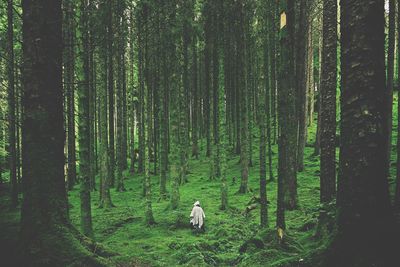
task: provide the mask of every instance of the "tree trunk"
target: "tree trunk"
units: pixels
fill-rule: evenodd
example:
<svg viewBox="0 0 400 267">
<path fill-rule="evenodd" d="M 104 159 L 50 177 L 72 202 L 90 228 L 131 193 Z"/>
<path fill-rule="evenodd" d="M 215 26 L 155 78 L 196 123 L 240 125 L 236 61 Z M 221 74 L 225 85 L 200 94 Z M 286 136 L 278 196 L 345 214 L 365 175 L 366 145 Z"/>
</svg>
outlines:
<svg viewBox="0 0 400 267">
<path fill-rule="evenodd" d="M 400 116 L 398 116 L 397 122 L 398 126 L 397 131 L 397 160 L 396 185 L 395 197 L 394 206 L 396 211 L 400 211 Z M 398 78 L 400 78 L 400 58 L 398 58 L 397 64 Z M 397 29 L 399 33 L 400 31 L 400 15 L 398 15 L 397 20 Z M 397 13 L 400 14 L 400 1 L 398 0 L 397 3 Z M 400 114 L 400 101 L 398 101 L 397 106 L 398 110 L 398 114 Z M 397 44 L 397 48 L 400 54 L 400 43 L 398 40 Z M 400 82 L 398 87 L 399 89 L 400 84 Z"/>
<path fill-rule="evenodd" d="M 297 208 L 297 181 L 296 172 L 297 132 L 296 107 L 295 102 L 296 94 L 293 77 L 294 79 L 293 50 L 292 37 L 294 33 L 294 2 L 286 0 L 281 2 L 281 15 L 280 38 L 280 52 L 281 50 L 280 63 L 279 80 L 280 88 L 278 94 L 278 105 L 279 125 L 280 129 L 279 134 L 279 158 L 278 175 L 281 176 L 284 194 L 285 208 L 291 210 Z"/>
<path fill-rule="evenodd" d="M 24 108 L 23 127 L 23 190 L 24 196 L 21 214 L 21 243 L 23 247 L 20 257 L 22 266 L 32 265 L 37 266 L 58 266 L 77 265 L 98 266 L 105 266 L 105 263 L 94 257 L 78 240 L 78 235 L 71 225 L 68 219 L 68 207 L 64 176 L 64 141 L 62 77 L 62 13 L 60 0 L 46 1 L 34 1 L 23 0 L 22 4 L 23 12 L 23 57 L 24 93 L 23 104 Z M 71 253 L 75 256 L 70 258 Z"/>
<path fill-rule="evenodd" d="M 15 92 L 14 59 L 14 45 L 13 41 L 14 37 L 13 20 L 13 0 L 7 0 L 7 50 L 8 58 L 7 70 L 8 86 L 8 143 L 10 179 L 11 185 L 11 206 L 15 208 L 18 204 L 18 188 L 16 168 L 16 139 L 15 110 Z"/>
<path fill-rule="evenodd" d="M 126 159 L 123 151 L 124 135 L 124 121 L 124 109 L 123 107 L 125 103 L 124 98 L 123 80 L 124 78 L 123 72 L 124 72 L 124 47 L 123 28 L 121 22 L 125 19 L 123 16 L 124 7 L 119 0 L 116 7 L 116 13 L 118 18 L 122 17 L 122 20 L 118 19 L 116 36 L 117 40 L 117 47 L 116 51 L 117 63 L 117 97 L 116 101 L 117 109 L 116 132 L 117 136 L 116 145 L 116 182 L 115 186 L 117 191 L 121 192 L 125 191 L 124 183 L 123 179 L 124 162 Z"/>
<path fill-rule="evenodd" d="M 74 26 L 74 22 L 72 18 L 73 10 L 73 6 L 71 1 L 66 1 L 65 4 L 66 13 L 65 24 L 66 24 L 65 31 L 65 56 L 64 60 L 65 74 L 64 81 L 66 89 L 65 91 L 66 95 L 67 115 L 67 134 L 68 154 L 67 159 L 68 163 L 67 180 L 68 189 L 71 190 L 76 182 L 76 167 L 75 126 L 75 90 L 74 67 L 75 63 L 74 46 L 73 48 L 74 40 L 74 32 L 73 28 Z"/>
<path fill-rule="evenodd" d="M 101 48 L 103 63 L 102 74 L 103 86 L 99 89 L 100 123 L 99 127 L 100 135 L 100 178 L 101 182 L 100 199 L 100 203 L 99 207 L 107 209 L 113 207 L 112 200 L 111 202 L 110 188 L 112 180 L 112 177 L 110 165 L 110 157 L 108 141 L 108 136 L 107 119 L 108 121 L 107 112 L 107 101 L 110 83 L 109 79 L 111 79 L 109 71 L 110 64 L 109 61 L 113 59 L 108 55 L 107 50 L 109 53 L 110 43 L 105 43 Z M 110 8 L 109 3 L 104 3 L 103 8 L 105 12 L 110 12 Z M 105 34 L 110 30 L 108 24 Z M 110 18 L 104 18 L 106 23 Z"/>
<path fill-rule="evenodd" d="M 237 3 L 238 27 L 237 34 L 236 38 L 237 38 L 238 60 L 237 64 L 238 70 L 238 84 L 240 95 L 239 93 L 240 109 L 240 150 L 241 174 L 241 183 L 239 193 L 243 194 L 248 192 L 249 159 L 248 158 L 249 143 L 248 138 L 249 138 L 248 119 L 248 110 L 246 98 L 248 89 L 247 87 L 245 73 L 245 48 L 245 28 L 244 21 L 245 23 L 244 4 L 242 0 Z"/>
<path fill-rule="evenodd" d="M 386 87 L 387 87 L 385 92 L 386 96 L 384 100 L 384 104 L 386 108 L 383 114 L 384 118 L 384 129 L 387 133 L 386 148 L 387 154 L 385 158 L 387 166 L 387 177 L 390 178 L 390 171 L 389 173 L 392 144 L 392 137 L 393 101 L 394 74 L 394 61 L 396 26 L 395 19 L 396 21 L 396 7 L 395 0 L 389 0 L 389 26 L 387 58 L 387 74 Z"/>
<path fill-rule="evenodd" d="M 335 143 L 336 139 L 336 97 L 337 75 L 337 0 L 325 0 L 323 8 L 323 43 L 321 65 L 320 112 L 321 121 L 320 138 L 321 155 L 320 158 L 320 199 L 321 203 L 326 204 L 334 199 L 336 191 L 336 147 Z"/>
<path fill-rule="evenodd" d="M 114 130 L 115 132 L 114 123 L 115 118 L 114 113 L 114 51 L 114 46 L 113 42 L 114 38 L 113 25 L 113 5 L 114 1 L 110 0 L 108 3 L 107 18 L 107 30 L 108 28 L 107 37 L 107 49 L 108 63 L 107 67 L 108 73 L 108 119 L 109 153 L 109 164 L 110 186 L 114 188 L 115 182 L 115 149 Z"/>
<path fill-rule="evenodd" d="M 297 163 L 297 171 L 302 172 L 304 169 L 304 152 L 306 140 L 307 124 L 306 117 L 307 119 L 306 108 L 307 89 L 306 84 L 306 68 L 307 64 L 306 60 L 307 44 L 308 22 L 308 14 L 309 4 L 302 0 L 298 0 L 300 8 L 299 12 L 297 36 L 296 37 L 296 77 L 297 103 L 298 126 Z"/>
<path fill-rule="evenodd" d="M 389 197 L 387 173 L 388 166 L 384 160 L 388 152 L 385 146 L 388 134 L 384 115 L 387 109 L 386 94 L 382 93 L 385 87 L 385 69 L 384 0 L 369 1 L 369 5 L 365 5 L 365 0 L 341 1 L 341 69 L 342 73 L 341 123 L 340 168 L 338 179 L 338 194 L 337 198 L 338 212 L 338 229 L 336 238 L 332 245 L 333 252 L 331 257 L 327 258 L 331 265 L 340 266 L 391 266 L 397 260 L 398 230 L 394 224 Z"/>
<path fill-rule="evenodd" d="M 80 7 L 81 11 L 80 16 L 80 26 L 82 49 L 82 56 L 81 61 L 82 65 L 81 70 L 83 74 L 80 84 L 78 93 L 79 95 L 79 161 L 79 168 L 81 180 L 80 192 L 81 208 L 81 225 L 82 231 L 86 236 L 93 237 L 91 207 L 90 186 L 91 182 L 90 175 L 90 133 L 89 94 L 90 86 L 89 82 L 90 78 L 89 53 L 89 40 L 88 17 L 88 10 L 89 0 L 80 0 Z"/>
<path fill-rule="evenodd" d="M 205 114 L 205 120 L 204 120 L 206 135 L 206 156 L 209 157 L 211 156 L 211 122 L 210 107 L 211 103 L 210 98 L 210 94 L 212 86 L 211 60 L 212 52 L 212 32 L 211 34 L 212 26 L 212 4 L 210 0 L 207 0 L 204 5 L 205 27 L 204 25 L 205 31 L 205 40 L 204 57 L 205 65 L 204 63 L 205 69 L 205 88 L 204 86 L 205 94 L 204 101 L 203 105 Z"/>
</svg>

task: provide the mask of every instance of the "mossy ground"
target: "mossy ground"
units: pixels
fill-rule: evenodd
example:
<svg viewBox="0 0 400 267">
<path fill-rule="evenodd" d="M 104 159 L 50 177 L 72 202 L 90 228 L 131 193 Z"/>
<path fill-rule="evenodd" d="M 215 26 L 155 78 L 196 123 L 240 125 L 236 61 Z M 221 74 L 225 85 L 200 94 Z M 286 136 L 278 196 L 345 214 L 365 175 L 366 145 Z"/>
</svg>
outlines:
<svg viewBox="0 0 400 267">
<path fill-rule="evenodd" d="M 92 208 L 95 239 L 120 255 L 110 259 L 120 266 L 174 266 L 181 265 L 202 266 L 206 265 L 223 266 L 316 266 L 308 264 L 312 257 L 325 249 L 329 238 L 321 239 L 315 237 L 316 225 L 319 208 L 319 158 L 313 155 L 314 149 L 310 144 L 305 147 L 305 170 L 298 174 L 298 183 L 299 209 L 286 212 L 287 231 L 286 244 L 278 245 L 275 223 L 277 182 L 271 182 L 267 184 L 269 224 L 269 229 L 259 229 L 259 208 L 250 212 L 248 216 L 242 214 L 253 195 L 258 195 L 259 188 L 258 132 L 255 128 L 253 135 L 253 166 L 250 170 L 249 179 L 250 193 L 243 195 L 237 194 L 240 184 L 240 170 L 239 157 L 228 155 L 229 209 L 225 211 L 220 210 L 220 180 L 209 181 L 209 176 L 211 163 L 204 155 L 203 151 L 199 160 L 190 159 L 190 172 L 188 176 L 188 183 L 180 187 L 180 208 L 176 211 L 171 211 L 168 200 L 159 201 L 159 175 L 152 175 L 153 214 L 157 224 L 148 228 L 144 222 L 144 211 L 145 203 L 142 197 L 142 175 L 124 173 L 126 191 L 121 193 L 111 189 L 112 201 L 116 207 L 108 210 L 98 208 L 99 200 L 98 190 L 92 194 Z M 18 233 L 19 211 L 7 209 L 3 187 L 2 194 L 0 226 L 1 243 L 8 247 L 0 250 L 5 255 L 0 262 L 7 262 L 7 256 L 16 244 Z M 195 200 L 200 200 L 206 214 L 206 233 L 198 235 L 193 233 L 188 227 L 190 211 Z M 80 215 L 79 184 L 69 194 L 71 222 L 79 229 Z M 390 185 L 393 193 L 395 177 L 396 147 L 393 144 Z M 397 105 L 394 105 L 393 143 L 394 144 L 397 137 Z M 307 143 L 313 144 L 316 128 L 315 123 L 309 130 Z M 276 180 L 277 146 L 274 144 L 274 172 Z M 233 184 L 233 177 L 237 178 Z"/>
<path fill-rule="evenodd" d="M 280 249 L 275 241 L 267 236 L 276 236 L 275 223 L 277 182 L 269 182 L 267 186 L 269 205 L 269 224 L 271 231 L 261 231 L 259 224 L 259 209 L 253 210 L 247 217 L 242 213 L 253 196 L 259 194 L 259 170 L 257 129 L 254 131 L 253 142 L 253 166 L 250 170 L 249 179 L 250 193 L 242 195 L 237 194 L 240 184 L 240 165 L 238 156 L 228 156 L 229 210 L 220 211 L 220 180 L 209 181 L 211 161 L 201 153 L 199 160 L 190 159 L 190 172 L 188 176 L 188 183 L 180 187 L 180 207 L 176 212 L 170 209 L 168 200 L 159 201 L 159 175 L 152 175 L 153 212 L 157 224 L 148 228 L 144 223 L 144 209 L 145 203 L 142 197 L 142 182 L 143 176 L 124 173 L 126 192 L 119 193 L 112 189 L 112 201 L 116 207 L 108 210 L 98 209 L 98 192 L 92 195 L 93 224 L 96 240 L 120 254 L 115 261 L 129 263 L 132 259 L 153 266 L 197 265 L 214 265 L 223 266 L 234 265 L 255 266 L 259 265 L 282 266 L 298 262 L 320 246 L 320 242 L 313 240 L 319 205 L 319 158 L 312 155 L 314 151 L 313 147 L 307 145 L 305 153 L 305 171 L 298 175 L 298 192 L 300 206 L 298 210 L 287 212 L 287 230 L 293 243 L 290 248 Z M 195 200 L 200 200 L 206 214 L 206 233 L 198 235 L 194 234 L 188 227 L 190 211 Z M 70 216 L 73 223 L 79 228 L 79 189 L 68 193 L 71 204 Z M 240 249 L 244 243 L 252 238 L 265 239 L 265 249 L 260 249 L 251 245 L 241 254 Z M 274 144 L 274 174 L 276 179 L 277 148 Z M 315 134 L 315 127 L 311 127 L 309 134 L 310 145 Z"/>
</svg>

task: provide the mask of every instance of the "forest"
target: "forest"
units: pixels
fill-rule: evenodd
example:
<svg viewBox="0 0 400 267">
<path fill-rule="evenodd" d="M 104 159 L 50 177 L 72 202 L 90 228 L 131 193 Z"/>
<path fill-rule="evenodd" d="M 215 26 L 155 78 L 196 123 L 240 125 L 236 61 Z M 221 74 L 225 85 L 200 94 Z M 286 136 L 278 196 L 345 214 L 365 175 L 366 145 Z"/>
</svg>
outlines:
<svg viewBox="0 0 400 267">
<path fill-rule="evenodd" d="M 398 100 L 400 84 L 400 0 L 13 0 L 1 0 L 0 5 L 0 267 L 45 266 L 96 266 L 137 267 L 154 266 L 393 267 L 400 266 L 400 105 Z"/>
</svg>

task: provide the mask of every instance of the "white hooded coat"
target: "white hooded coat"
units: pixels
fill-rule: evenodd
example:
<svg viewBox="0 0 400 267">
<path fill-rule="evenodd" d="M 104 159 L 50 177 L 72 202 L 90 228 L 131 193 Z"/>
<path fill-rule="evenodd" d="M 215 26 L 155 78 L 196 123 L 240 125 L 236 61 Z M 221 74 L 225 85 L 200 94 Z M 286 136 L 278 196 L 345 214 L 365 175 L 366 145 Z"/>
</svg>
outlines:
<svg viewBox="0 0 400 267">
<path fill-rule="evenodd" d="M 198 205 L 200 204 L 196 202 L 191 212 L 190 216 L 191 218 L 190 222 L 194 225 L 198 225 L 199 228 L 203 227 L 205 215 L 203 209 Z"/>
</svg>

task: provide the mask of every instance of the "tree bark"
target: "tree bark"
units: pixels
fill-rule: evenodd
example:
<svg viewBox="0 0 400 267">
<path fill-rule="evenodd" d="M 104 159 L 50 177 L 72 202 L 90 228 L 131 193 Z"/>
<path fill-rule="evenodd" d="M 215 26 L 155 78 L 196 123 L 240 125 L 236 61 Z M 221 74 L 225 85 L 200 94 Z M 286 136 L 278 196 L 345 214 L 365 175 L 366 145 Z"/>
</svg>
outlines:
<svg viewBox="0 0 400 267">
<path fill-rule="evenodd" d="M 106 266 L 105 262 L 98 259 L 81 244 L 78 235 L 71 225 L 68 219 L 68 207 L 64 176 L 64 138 L 65 140 L 63 112 L 62 73 L 62 13 L 60 0 L 43 0 L 35 1 L 23 0 L 22 4 L 23 14 L 23 56 L 24 96 L 23 100 L 24 114 L 22 126 L 23 162 L 23 192 L 24 196 L 21 213 L 21 243 L 23 247 L 20 254 L 21 266 L 31 265 L 38 266 L 53 266 L 80 265 L 84 263 L 88 266 Z M 72 253 L 74 257 L 69 257 Z"/>
<path fill-rule="evenodd" d="M 11 206 L 15 208 L 18 204 L 18 188 L 16 166 L 16 139 L 15 110 L 16 99 L 15 98 L 15 91 L 14 58 L 14 45 L 13 38 L 14 40 L 13 4 L 13 0 L 8 0 L 7 3 L 7 60 L 8 58 L 7 67 L 8 89 L 8 141 L 9 163 L 10 176 L 11 190 Z"/>
<path fill-rule="evenodd" d="M 108 63 L 107 67 L 108 73 L 108 119 L 109 153 L 109 164 L 110 186 L 114 188 L 115 182 L 115 141 L 114 136 L 115 126 L 114 122 L 115 118 L 114 113 L 114 51 L 113 53 L 114 47 L 113 14 L 113 6 L 114 0 L 108 1 L 107 20 L 107 49 Z"/>
<path fill-rule="evenodd" d="M 299 0 L 299 8 L 298 29 L 296 33 L 296 77 L 297 103 L 298 127 L 297 162 L 297 171 L 302 172 L 304 169 L 304 152 L 307 134 L 307 123 L 306 119 L 307 117 L 306 110 L 307 98 L 306 75 L 306 68 L 307 64 L 306 59 L 307 46 L 308 20 L 308 13 L 309 5 L 303 0 Z"/>
<path fill-rule="evenodd" d="M 284 207 L 290 210 L 297 208 L 297 173 L 296 166 L 297 144 L 297 131 L 298 126 L 296 116 L 296 107 L 295 103 L 296 93 L 293 79 L 294 75 L 293 55 L 294 55 L 292 40 L 292 36 L 294 33 L 294 5 L 293 1 L 284 0 L 280 2 L 281 6 L 280 45 L 280 56 L 279 85 L 278 99 L 279 133 L 279 140 L 278 145 L 279 153 L 278 174 L 282 180 L 284 199 L 285 202 Z"/>
<path fill-rule="evenodd" d="M 91 207 L 90 186 L 91 182 L 90 175 L 90 133 L 89 94 L 90 86 L 89 81 L 90 77 L 89 54 L 89 40 L 88 17 L 88 10 L 89 0 L 80 0 L 80 24 L 82 56 L 81 61 L 82 65 L 81 70 L 83 74 L 80 84 L 78 93 L 79 97 L 79 161 L 81 182 L 80 189 L 81 211 L 81 227 L 84 234 L 89 237 L 93 237 Z"/>
<path fill-rule="evenodd" d="M 238 1 L 237 5 L 238 27 L 236 38 L 238 53 L 237 61 L 238 75 L 239 100 L 240 102 L 240 155 L 241 171 L 241 184 L 239 189 L 239 193 L 243 194 L 248 192 L 249 159 L 248 158 L 249 143 L 248 138 L 249 138 L 248 119 L 248 110 L 246 98 L 248 89 L 247 87 L 245 73 L 245 62 L 246 58 L 245 53 L 245 22 L 244 5 L 243 1 Z"/>
<path fill-rule="evenodd" d="M 387 173 L 388 166 L 385 161 L 387 153 L 386 141 L 388 137 L 384 115 L 387 109 L 386 94 L 382 93 L 385 88 L 385 39 L 384 0 L 369 1 L 367 6 L 364 1 L 358 0 L 351 1 L 341 1 L 341 68 L 342 74 L 341 87 L 342 91 L 341 106 L 341 126 L 340 163 L 337 200 L 338 212 L 338 230 L 336 238 L 332 244 L 333 254 L 326 260 L 337 266 L 391 266 L 398 254 L 394 247 L 398 247 L 398 230 L 394 223 L 389 197 Z"/>
<path fill-rule="evenodd" d="M 320 136 L 321 151 L 320 160 L 320 199 L 321 203 L 328 203 L 334 199 L 336 191 L 336 97 L 337 75 L 337 0 L 325 0 L 323 8 L 323 42 L 321 66 L 321 78 L 320 99 L 321 103 L 320 110 L 321 123 Z"/>
<path fill-rule="evenodd" d="M 400 209 L 400 116 L 398 116 L 398 122 L 397 120 L 398 125 L 397 132 L 397 164 L 396 179 L 396 185 L 395 198 L 394 205 L 396 210 L 399 211 Z M 400 77 L 400 58 L 398 58 L 397 65 L 398 77 Z M 397 20 L 397 29 L 399 33 L 400 31 L 400 15 L 398 15 Z M 400 14 L 400 1 L 398 0 L 397 3 L 397 13 Z M 398 101 L 397 105 L 398 111 L 397 109 L 399 115 L 400 113 L 400 101 Z M 400 42 L 397 42 L 397 48 L 400 53 Z"/>
</svg>

